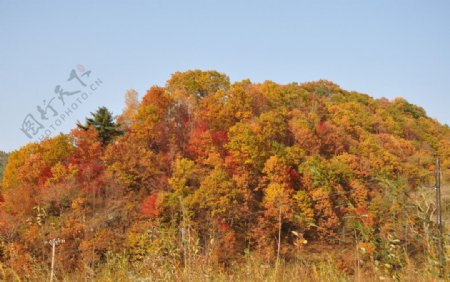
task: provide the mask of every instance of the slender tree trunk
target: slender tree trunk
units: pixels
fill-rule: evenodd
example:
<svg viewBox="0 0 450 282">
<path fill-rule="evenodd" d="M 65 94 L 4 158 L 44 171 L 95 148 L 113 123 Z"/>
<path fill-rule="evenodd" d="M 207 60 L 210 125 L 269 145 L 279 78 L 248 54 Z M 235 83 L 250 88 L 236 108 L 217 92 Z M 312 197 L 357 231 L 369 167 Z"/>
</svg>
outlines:
<svg viewBox="0 0 450 282">
<path fill-rule="evenodd" d="M 190 262 L 189 261 L 189 245 L 190 237 L 188 233 L 188 229 L 186 221 L 187 213 L 185 209 L 184 204 L 181 197 L 179 197 L 180 205 L 182 213 L 182 220 L 181 235 L 184 263 L 184 272 L 188 272 Z"/>
<path fill-rule="evenodd" d="M 275 275 L 274 279 L 276 280 L 277 274 L 278 274 L 278 270 L 280 259 L 281 241 L 281 234 L 282 222 L 281 211 L 281 207 L 280 205 L 279 212 L 279 221 L 278 236 L 277 253 L 276 263 L 275 268 Z"/>
</svg>

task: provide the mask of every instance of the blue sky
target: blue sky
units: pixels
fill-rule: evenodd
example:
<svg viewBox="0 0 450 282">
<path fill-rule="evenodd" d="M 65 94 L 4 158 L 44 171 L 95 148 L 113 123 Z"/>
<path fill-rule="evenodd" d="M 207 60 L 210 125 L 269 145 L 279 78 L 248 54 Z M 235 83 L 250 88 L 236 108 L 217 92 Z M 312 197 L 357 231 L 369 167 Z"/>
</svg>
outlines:
<svg viewBox="0 0 450 282">
<path fill-rule="evenodd" d="M 83 1 L 30 1 L 0 0 L 0 150 L 11 151 L 31 141 L 20 129 L 26 116 L 31 113 L 39 121 L 37 106 L 56 97 L 55 86 L 60 85 L 67 90 L 75 86 L 74 81 L 67 82 L 71 70 L 80 64 L 92 72 L 88 79 L 100 78 L 103 84 L 51 132 L 68 132 L 74 125 L 100 106 L 108 106 L 116 115 L 122 110 L 125 90 L 135 88 L 142 97 L 153 84 L 163 85 L 172 73 L 179 70 L 198 69 L 212 69 L 227 73 L 233 82 L 248 78 L 255 82 L 270 80 L 282 83 L 329 79 L 349 90 L 355 90 L 376 97 L 394 98 L 400 96 L 424 107 L 428 114 L 443 123 L 450 124 L 450 91 L 447 83 L 450 77 L 450 1 L 335 0 L 325 1 Z M 59 114 L 65 110 L 60 101 L 56 99 L 51 103 Z"/>
</svg>

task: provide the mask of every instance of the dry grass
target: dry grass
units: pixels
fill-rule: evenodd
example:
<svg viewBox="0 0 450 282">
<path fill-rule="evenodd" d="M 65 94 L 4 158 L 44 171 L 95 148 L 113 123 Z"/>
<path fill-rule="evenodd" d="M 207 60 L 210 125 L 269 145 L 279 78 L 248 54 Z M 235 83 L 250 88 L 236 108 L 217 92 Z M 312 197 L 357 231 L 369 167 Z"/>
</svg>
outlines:
<svg viewBox="0 0 450 282">
<path fill-rule="evenodd" d="M 298 259 L 294 262 L 281 261 L 276 272 L 274 263 L 268 263 L 256 256 L 248 254 L 226 268 L 200 260 L 193 263 L 191 267 L 184 268 L 158 258 L 147 258 L 142 262 L 131 264 L 126 257 L 116 256 L 109 258 L 105 264 L 95 272 L 88 270 L 82 272 L 63 275 L 60 270 L 55 281 L 88 281 L 111 282 L 121 281 L 125 282 L 138 281 L 206 281 L 211 282 L 234 281 L 238 282 L 243 281 L 272 281 L 276 282 L 293 281 L 368 281 L 450 281 L 450 275 L 447 279 L 441 278 L 426 265 L 419 266 L 409 262 L 403 269 L 398 271 L 394 277 L 378 269 L 371 263 L 362 263 L 359 271 L 352 269 L 351 271 L 339 269 L 341 262 L 323 253 L 313 255 L 304 259 Z M 21 278 L 12 271 L 0 267 L 0 275 L 1 281 L 48 281 L 49 273 L 44 271 L 26 279 Z"/>
</svg>

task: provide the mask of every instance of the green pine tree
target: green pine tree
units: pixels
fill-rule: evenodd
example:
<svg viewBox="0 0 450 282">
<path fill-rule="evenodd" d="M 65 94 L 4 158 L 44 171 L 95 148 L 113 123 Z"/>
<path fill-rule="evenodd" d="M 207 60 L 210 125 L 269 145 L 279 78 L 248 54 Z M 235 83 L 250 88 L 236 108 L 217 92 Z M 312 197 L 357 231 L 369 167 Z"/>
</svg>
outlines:
<svg viewBox="0 0 450 282">
<path fill-rule="evenodd" d="M 99 109 L 94 113 L 91 112 L 92 118 L 86 118 L 86 121 L 84 125 L 78 123 L 77 126 L 85 130 L 92 126 L 98 131 L 103 144 L 107 144 L 112 141 L 115 137 L 123 134 L 123 131 L 119 129 L 120 125 L 114 121 L 113 114 L 105 107 L 99 107 Z"/>
</svg>

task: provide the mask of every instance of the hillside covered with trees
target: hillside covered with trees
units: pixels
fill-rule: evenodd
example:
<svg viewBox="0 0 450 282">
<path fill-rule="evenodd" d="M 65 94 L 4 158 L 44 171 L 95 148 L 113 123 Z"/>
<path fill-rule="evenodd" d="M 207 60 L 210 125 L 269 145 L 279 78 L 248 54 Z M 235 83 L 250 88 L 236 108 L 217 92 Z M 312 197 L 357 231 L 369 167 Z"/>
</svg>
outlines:
<svg viewBox="0 0 450 282">
<path fill-rule="evenodd" d="M 164 87 L 152 86 L 140 101 L 135 91 L 127 92 L 125 110 L 116 118 L 105 108 L 101 108 L 69 134 L 62 134 L 39 143 L 29 144 L 9 154 L 0 191 L 0 264 L 4 276 L 37 279 L 49 271 L 51 249 L 46 242 L 55 237 L 66 241 L 57 246 L 56 277 L 95 277 L 108 265 L 127 265 L 127 272 L 163 280 L 180 278 L 186 271 L 194 269 L 206 275 L 210 269 L 220 269 L 222 274 L 252 257 L 280 274 L 280 268 L 301 260 L 304 266 L 325 255 L 330 259 L 336 272 L 350 278 L 364 271 L 375 272 L 378 277 L 398 278 L 406 268 L 414 266 L 433 274 L 440 263 L 435 246 L 437 235 L 434 221 L 434 200 L 421 195 L 434 173 L 436 156 L 440 157 L 444 177 L 450 170 L 450 128 L 427 116 L 423 109 L 403 99 L 375 99 L 367 95 L 342 89 L 334 83 L 326 80 L 282 85 L 271 81 L 256 84 L 248 80 L 232 83 L 227 76 L 219 72 L 194 70 L 174 73 Z"/>
</svg>

